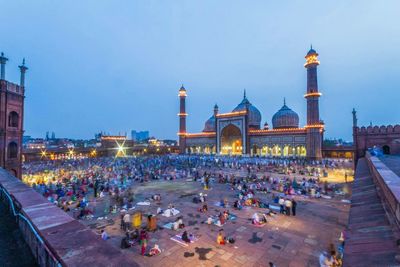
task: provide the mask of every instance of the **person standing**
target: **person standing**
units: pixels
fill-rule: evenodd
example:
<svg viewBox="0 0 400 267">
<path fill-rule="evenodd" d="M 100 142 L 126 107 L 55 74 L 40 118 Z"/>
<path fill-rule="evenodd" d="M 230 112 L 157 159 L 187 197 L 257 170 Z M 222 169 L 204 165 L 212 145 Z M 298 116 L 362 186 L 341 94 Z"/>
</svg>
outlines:
<svg viewBox="0 0 400 267">
<path fill-rule="evenodd" d="M 126 213 L 123 218 L 124 224 L 124 230 L 126 231 L 130 229 L 130 224 L 131 218 L 129 213 Z"/>
<path fill-rule="evenodd" d="M 292 203 L 289 199 L 286 199 L 284 203 L 285 204 L 286 214 L 288 216 L 290 216 L 291 211 Z"/>
<path fill-rule="evenodd" d="M 278 202 L 280 206 L 280 214 L 284 214 L 284 204 L 285 202 L 283 198 L 281 197 L 280 197 Z"/>
<path fill-rule="evenodd" d="M 146 251 L 148 239 L 147 232 L 144 230 L 142 230 L 140 236 L 141 253 L 142 256 L 144 256 Z"/>
<path fill-rule="evenodd" d="M 293 216 L 296 216 L 296 211 L 297 203 L 294 198 L 292 201 L 292 212 Z"/>
</svg>

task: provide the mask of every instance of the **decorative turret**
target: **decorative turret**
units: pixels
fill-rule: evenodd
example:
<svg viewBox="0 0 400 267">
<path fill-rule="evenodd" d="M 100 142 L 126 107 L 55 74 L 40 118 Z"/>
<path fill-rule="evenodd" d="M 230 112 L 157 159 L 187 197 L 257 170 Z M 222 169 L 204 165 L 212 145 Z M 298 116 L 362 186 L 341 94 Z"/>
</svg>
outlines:
<svg viewBox="0 0 400 267">
<path fill-rule="evenodd" d="M 217 104 L 215 104 L 214 109 L 214 116 L 216 116 L 218 114 L 219 110 L 219 108 Z"/>
<path fill-rule="evenodd" d="M 25 87 L 25 73 L 27 69 L 28 71 L 28 67 L 25 66 L 25 58 L 23 58 L 22 65 L 18 66 L 20 69 L 20 85 L 21 87 Z"/>
<path fill-rule="evenodd" d="M 353 121 L 353 127 L 357 127 L 357 121 L 358 121 L 357 117 L 357 113 L 354 107 L 352 111 Z"/>
<path fill-rule="evenodd" d="M 3 52 L 1 52 L 0 57 L 0 78 L 1 80 L 5 80 L 5 65 L 8 60 L 9 59 L 5 57 Z"/>
</svg>

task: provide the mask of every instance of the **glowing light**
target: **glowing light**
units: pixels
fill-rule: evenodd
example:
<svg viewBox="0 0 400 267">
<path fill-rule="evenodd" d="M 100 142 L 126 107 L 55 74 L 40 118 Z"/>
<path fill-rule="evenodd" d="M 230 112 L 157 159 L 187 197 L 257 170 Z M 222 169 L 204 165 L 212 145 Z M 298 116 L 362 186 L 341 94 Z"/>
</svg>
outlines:
<svg viewBox="0 0 400 267">
<path fill-rule="evenodd" d="M 177 135 L 180 136 L 185 136 L 188 134 L 185 132 L 178 132 Z"/>
<path fill-rule="evenodd" d="M 319 92 L 312 92 L 314 93 L 309 93 L 304 95 L 305 98 L 310 97 L 319 97 L 323 94 Z"/>
<path fill-rule="evenodd" d="M 44 150 L 42 150 L 41 153 L 41 158 L 45 158 L 47 154 L 48 153 Z"/>
<path fill-rule="evenodd" d="M 324 124 L 312 124 L 310 125 L 306 125 L 305 128 L 324 128 Z"/>
<path fill-rule="evenodd" d="M 282 128 L 280 129 L 271 129 L 265 130 L 267 129 L 255 130 L 249 130 L 249 134 L 252 135 L 256 135 L 273 134 L 279 134 L 283 132 L 300 133 L 305 133 L 306 128 Z"/>
<path fill-rule="evenodd" d="M 188 114 L 186 113 L 179 113 L 176 115 L 181 116 L 188 116 Z"/>
<path fill-rule="evenodd" d="M 304 58 L 306 58 L 306 64 L 305 62 L 304 67 L 308 67 L 306 66 L 313 64 L 319 65 L 321 63 L 318 60 L 318 54 L 315 53 L 315 54 L 308 55 Z"/>
<path fill-rule="evenodd" d="M 122 157 L 126 156 L 126 147 L 124 147 L 125 143 L 125 139 L 122 144 L 118 143 L 118 141 L 115 141 L 117 145 L 117 149 L 116 147 L 117 150 L 116 157 Z"/>
<path fill-rule="evenodd" d="M 95 157 L 97 154 L 97 153 L 96 149 L 94 149 L 90 152 L 91 156 Z"/>
<path fill-rule="evenodd" d="M 227 113 L 217 114 L 217 117 L 230 117 L 237 116 L 246 115 L 247 113 L 247 111 L 236 111 L 238 112 L 233 112 Z"/>
<path fill-rule="evenodd" d="M 187 133 L 184 135 L 188 138 L 203 137 L 213 137 L 217 134 L 214 132 L 209 132 L 205 133 Z"/>
<path fill-rule="evenodd" d="M 180 90 L 178 96 L 181 97 L 186 97 L 187 96 L 186 91 L 182 90 Z"/>
<path fill-rule="evenodd" d="M 113 140 L 118 141 L 116 140 L 120 141 L 124 141 L 126 140 L 126 136 L 103 136 L 102 135 L 101 140 L 111 141 L 115 141 Z"/>
<path fill-rule="evenodd" d="M 74 154 L 74 150 L 73 149 L 69 149 L 68 153 L 69 153 L 70 156 L 73 156 Z"/>
</svg>

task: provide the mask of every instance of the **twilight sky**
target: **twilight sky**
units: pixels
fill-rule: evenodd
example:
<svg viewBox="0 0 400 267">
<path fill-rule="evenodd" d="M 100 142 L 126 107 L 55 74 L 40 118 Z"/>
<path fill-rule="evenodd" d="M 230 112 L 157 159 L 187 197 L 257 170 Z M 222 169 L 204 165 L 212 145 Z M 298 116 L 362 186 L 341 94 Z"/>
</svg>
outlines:
<svg viewBox="0 0 400 267">
<path fill-rule="evenodd" d="M 114 134 L 132 130 L 149 130 L 155 137 L 176 139 L 178 124 L 178 90 L 183 82 L 187 90 L 188 131 L 193 132 L 201 131 L 205 122 L 211 115 L 214 104 L 218 103 L 221 112 L 229 112 L 240 102 L 245 88 L 249 99 L 262 113 L 262 125 L 266 120 L 270 125 L 273 114 L 280 108 L 285 96 L 288 105 L 299 114 L 301 126 L 305 125 L 306 103 L 303 97 L 306 89 L 306 71 L 304 67 L 304 57 L 311 43 L 320 55 L 319 86 L 323 95 L 320 102 L 321 116 L 326 124 L 326 137 L 351 139 L 351 111 L 354 106 L 358 111 L 359 125 L 400 123 L 400 16 L 400 1 L 346 1 L 280 1 L 188 0 L 66 1 L 40 0 L 34 1 L 0 0 L 1 11 L 0 22 L 0 51 L 4 51 L 9 60 L 6 73 L 8 80 L 19 82 L 18 66 L 24 56 L 29 68 L 26 83 L 25 131 L 28 136 L 43 137 L 46 131 L 54 131 L 58 137 L 91 138 L 96 132 L 105 131 Z"/>
</svg>

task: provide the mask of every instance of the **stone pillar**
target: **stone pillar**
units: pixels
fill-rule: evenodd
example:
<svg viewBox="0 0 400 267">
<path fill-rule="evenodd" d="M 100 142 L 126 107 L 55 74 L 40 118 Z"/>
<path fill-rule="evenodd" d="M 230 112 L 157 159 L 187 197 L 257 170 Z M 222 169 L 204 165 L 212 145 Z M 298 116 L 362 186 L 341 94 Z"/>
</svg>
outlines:
<svg viewBox="0 0 400 267">
<path fill-rule="evenodd" d="M 5 80 L 5 69 L 6 61 L 8 61 L 8 58 L 5 57 L 3 52 L 1 52 L 0 57 L 0 78 L 1 80 Z"/>
</svg>

